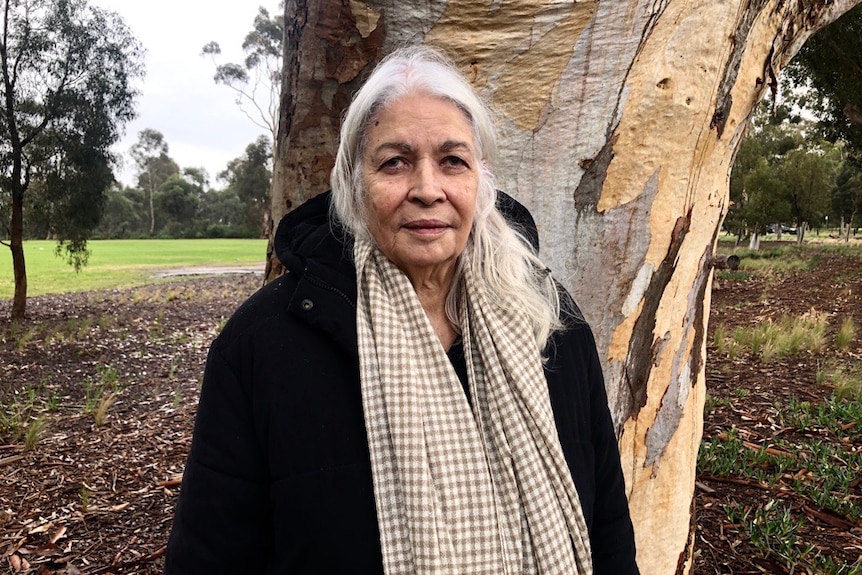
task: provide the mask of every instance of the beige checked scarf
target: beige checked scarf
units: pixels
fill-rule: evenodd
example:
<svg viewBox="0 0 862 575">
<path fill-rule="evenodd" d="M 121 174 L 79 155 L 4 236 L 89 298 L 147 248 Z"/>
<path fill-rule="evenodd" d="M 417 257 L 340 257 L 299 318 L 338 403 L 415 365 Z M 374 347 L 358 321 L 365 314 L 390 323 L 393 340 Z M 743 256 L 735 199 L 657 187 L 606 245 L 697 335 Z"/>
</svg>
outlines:
<svg viewBox="0 0 862 575">
<path fill-rule="evenodd" d="M 588 534 L 578 496 L 559 443 L 546 382 L 530 327 L 523 315 L 506 312 L 494 306 L 469 272 L 464 276 L 461 327 L 473 400 L 472 407 L 407 277 L 374 246 L 358 239 L 354 247 L 358 287 L 357 325 L 361 383 L 385 573 L 389 575 L 455 575 L 588 574 L 592 572 Z"/>
</svg>

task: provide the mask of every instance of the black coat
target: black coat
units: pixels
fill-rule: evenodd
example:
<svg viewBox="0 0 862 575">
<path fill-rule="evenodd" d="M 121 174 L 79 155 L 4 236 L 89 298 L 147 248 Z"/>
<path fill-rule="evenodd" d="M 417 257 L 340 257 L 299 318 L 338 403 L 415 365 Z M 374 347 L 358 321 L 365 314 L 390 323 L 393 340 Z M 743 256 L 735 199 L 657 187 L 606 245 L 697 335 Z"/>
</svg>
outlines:
<svg viewBox="0 0 862 575">
<path fill-rule="evenodd" d="M 290 272 L 267 285 L 239 308 L 210 348 L 191 446 L 166 557 L 166 575 L 215 574 L 381 574 L 383 570 L 369 456 L 361 402 L 355 317 L 356 283 L 350 243 L 328 221 L 328 193 L 311 200 L 284 218 L 276 236 L 276 253 Z M 618 454 L 594 340 L 587 324 L 574 320 L 568 330 L 557 335 L 546 373 L 559 436 L 580 497 L 590 536 L 596 575 L 635 575 L 633 535 Z M 536 242 L 533 220 L 521 205 L 510 201 L 501 207 L 525 226 L 526 235 Z"/>
</svg>

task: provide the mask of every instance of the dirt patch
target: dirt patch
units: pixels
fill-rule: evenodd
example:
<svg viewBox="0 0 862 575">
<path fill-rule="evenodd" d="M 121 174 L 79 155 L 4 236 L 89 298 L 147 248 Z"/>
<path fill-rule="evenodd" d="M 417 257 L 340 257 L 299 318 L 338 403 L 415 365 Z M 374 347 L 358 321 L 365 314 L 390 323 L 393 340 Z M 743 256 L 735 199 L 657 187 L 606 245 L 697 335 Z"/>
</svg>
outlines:
<svg viewBox="0 0 862 575">
<path fill-rule="evenodd" d="M 735 274 L 716 280 L 712 295 L 706 370 L 707 391 L 711 399 L 705 412 L 704 440 L 733 432 L 746 442 L 746 449 L 774 448 L 772 438 L 778 437 L 790 444 L 815 439 L 825 443 L 834 442 L 852 454 L 862 452 L 862 438 L 852 421 L 841 434 L 814 428 L 799 431 L 783 425 L 779 414 L 792 401 L 807 401 L 817 409 L 834 391 L 816 380 L 819 369 L 830 363 L 851 366 L 862 366 L 862 344 L 859 334 L 848 347 L 836 350 L 835 337 L 840 324 L 847 318 L 862 327 L 862 259 L 813 250 L 807 253 L 814 265 L 812 270 L 751 275 Z M 754 480 L 699 475 L 696 496 L 696 552 L 694 575 L 757 573 L 790 573 L 785 563 L 757 551 L 739 524 L 730 521 L 725 510 L 729 505 L 748 512 L 780 505 L 791 510 L 797 544 L 847 567 L 842 574 L 862 556 L 862 522 L 833 514 L 794 489 L 795 477 L 786 477 L 771 487 Z M 736 327 L 749 327 L 786 316 L 798 317 L 807 314 L 826 314 L 826 347 L 821 354 L 804 353 L 765 363 L 749 353 L 734 357 L 718 352 L 712 335 L 722 325 L 731 333 Z M 862 502 L 862 477 L 857 477 L 851 498 Z M 796 573 L 812 573 L 800 564 Z"/>
<path fill-rule="evenodd" d="M 161 573 L 163 554 L 190 439 L 204 362 L 209 343 L 238 305 L 262 284 L 258 274 L 225 275 L 220 274 L 131 289 L 30 298 L 27 323 L 18 330 L 8 324 L 9 302 L 0 302 L 0 400 L 6 408 L 4 437 L 0 437 L 0 559 L 15 572 L 48 574 Z M 25 424 L 41 417 L 46 428 L 33 449 L 25 449 L 26 438 L 9 428 L 16 418 Z M 110 394 L 115 394 L 101 425 L 96 424 L 96 409 Z"/>
<path fill-rule="evenodd" d="M 130 289 L 30 298 L 25 327 L 13 329 L 8 320 L 10 301 L 0 302 L 0 403 L 5 411 L 0 426 L 0 560 L 14 572 L 46 574 L 159 574 L 189 443 L 207 348 L 233 310 L 262 284 L 257 272 L 200 276 L 190 272 L 170 282 Z M 705 414 L 705 438 L 735 429 L 754 445 L 770 434 L 777 423 L 776 406 L 794 396 L 818 402 L 829 392 L 814 382 L 818 364 L 832 357 L 846 361 L 862 357 L 859 338 L 846 350 L 829 349 L 821 356 L 801 356 L 764 365 L 745 357 L 730 359 L 714 352 L 711 336 L 716 325 L 738 326 L 815 309 L 829 314 L 831 334 L 843 317 L 852 317 L 862 327 L 862 266 L 857 259 L 823 252 L 814 270 L 767 275 L 739 275 L 717 282 L 712 296 L 707 383 L 710 395 L 722 402 Z M 861 526 L 830 525 L 804 497 L 754 484 L 700 476 L 696 499 L 696 575 L 743 573 L 786 573 L 782 565 L 759 555 L 725 514 L 724 505 L 761 506 L 772 500 L 789 501 L 804 524 L 798 536 L 839 561 L 851 563 L 862 553 Z M 40 417 L 45 427 L 33 449 L 25 449 L 22 429 Z M 115 394 L 100 425 L 96 421 L 99 402 Z"/>
</svg>

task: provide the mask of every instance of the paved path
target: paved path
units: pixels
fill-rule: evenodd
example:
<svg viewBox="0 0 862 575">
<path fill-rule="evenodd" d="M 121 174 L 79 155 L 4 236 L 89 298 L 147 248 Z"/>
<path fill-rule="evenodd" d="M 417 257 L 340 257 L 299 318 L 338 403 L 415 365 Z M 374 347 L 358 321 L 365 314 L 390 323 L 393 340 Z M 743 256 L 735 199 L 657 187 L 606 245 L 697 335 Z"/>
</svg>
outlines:
<svg viewBox="0 0 862 575">
<path fill-rule="evenodd" d="M 265 265 L 262 261 L 260 264 L 248 266 L 199 266 L 176 268 L 159 271 L 153 275 L 160 278 L 195 275 L 214 275 L 237 274 L 247 274 L 251 273 L 263 275 L 265 269 Z"/>
</svg>

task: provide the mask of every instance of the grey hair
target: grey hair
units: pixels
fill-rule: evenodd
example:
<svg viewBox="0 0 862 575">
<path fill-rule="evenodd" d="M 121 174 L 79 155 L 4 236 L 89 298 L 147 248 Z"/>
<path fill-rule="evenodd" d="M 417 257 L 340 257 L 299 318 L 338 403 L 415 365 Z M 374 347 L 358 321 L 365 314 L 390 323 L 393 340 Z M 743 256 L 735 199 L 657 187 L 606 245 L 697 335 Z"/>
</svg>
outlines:
<svg viewBox="0 0 862 575">
<path fill-rule="evenodd" d="M 469 268 L 477 278 L 487 286 L 492 302 L 504 310 L 525 313 L 530 320 L 538 348 L 543 351 L 551 335 L 562 327 L 560 299 L 556 284 L 525 238 L 510 226 L 496 206 L 497 193 L 491 168 L 497 158 L 496 130 L 491 113 L 456 67 L 439 50 L 426 46 L 398 49 L 381 61 L 355 96 L 342 122 L 339 147 L 330 180 L 333 193 L 332 212 L 335 219 L 352 235 L 373 241 L 366 220 L 366 196 L 362 179 L 362 159 L 370 126 L 379 112 L 400 98 L 415 94 L 426 94 L 452 103 L 461 110 L 472 125 L 477 155 L 479 159 L 478 188 L 473 225 L 466 247 L 458 261 L 455 280 L 446 300 L 446 314 L 454 326 L 459 325 L 460 290 L 465 269 Z"/>
</svg>

